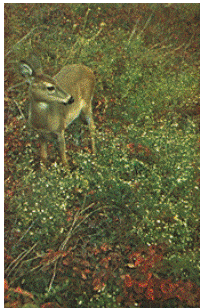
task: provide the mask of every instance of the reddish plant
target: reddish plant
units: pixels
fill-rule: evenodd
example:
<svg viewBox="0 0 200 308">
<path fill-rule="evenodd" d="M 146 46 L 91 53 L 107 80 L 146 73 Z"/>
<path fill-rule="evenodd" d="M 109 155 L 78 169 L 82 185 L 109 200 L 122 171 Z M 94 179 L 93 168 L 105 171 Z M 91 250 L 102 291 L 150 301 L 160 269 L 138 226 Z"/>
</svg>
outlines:
<svg viewBox="0 0 200 308">
<path fill-rule="evenodd" d="M 129 256 L 129 260 L 135 263 L 130 265 L 132 269 L 134 266 L 134 274 L 128 274 L 122 277 L 124 280 L 124 294 L 126 298 L 126 303 L 135 302 L 135 300 L 147 298 L 145 299 L 158 302 L 163 302 L 170 299 L 177 298 L 181 301 L 184 302 L 193 307 L 200 307 L 200 289 L 194 284 L 190 281 L 184 282 L 181 280 L 172 283 L 172 279 L 163 279 L 152 273 L 152 268 L 159 268 L 161 262 L 163 258 L 163 254 L 162 247 L 151 245 L 147 251 L 143 250 L 133 253 Z"/>
</svg>

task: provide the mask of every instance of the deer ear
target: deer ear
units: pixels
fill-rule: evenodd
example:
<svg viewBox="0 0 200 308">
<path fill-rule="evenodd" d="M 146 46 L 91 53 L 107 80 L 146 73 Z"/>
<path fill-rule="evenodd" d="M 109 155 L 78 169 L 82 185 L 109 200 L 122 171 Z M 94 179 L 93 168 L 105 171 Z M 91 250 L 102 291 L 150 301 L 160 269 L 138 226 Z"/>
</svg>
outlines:
<svg viewBox="0 0 200 308">
<path fill-rule="evenodd" d="M 22 61 L 21 61 L 19 65 L 20 72 L 22 76 L 26 78 L 26 79 L 31 77 L 32 75 L 33 77 L 34 72 L 32 68 L 26 63 Z"/>
</svg>

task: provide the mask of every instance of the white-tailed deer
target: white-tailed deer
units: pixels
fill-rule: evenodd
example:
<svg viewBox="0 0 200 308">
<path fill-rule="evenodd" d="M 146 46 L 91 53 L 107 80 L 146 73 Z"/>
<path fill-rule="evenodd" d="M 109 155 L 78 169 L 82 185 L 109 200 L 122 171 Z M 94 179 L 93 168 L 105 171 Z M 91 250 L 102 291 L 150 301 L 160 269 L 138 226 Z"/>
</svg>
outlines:
<svg viewBox="0 0 200 308">
<path fill-rule="evenodd" d="M 58 138 L 59 149 L 61 158 L 63 164 L 66 165 L 69 157 L 65 152 L 65 146 L 64 131 L 69 124 L 81 114 L 83 115 L 88 124 L 90 130 L 92 150 L 95 155 L 95 140 L 94 142 L 95 128 L 92 112 L 92 105 L 91 105 L 95 83 L 95 77 L 91 69 L 81 64 L 64 66 L 58 74 L 53 78 L 43 73 L 40 61 L 35 54 L 31 54 L 28 59 L 20 62 L 20 69 L 21 73 L 29 84 L 29 104 L 28 125 L 39 132 L 41 140 L 41 159 L 45 165 L 46 164 L 47 158 L 47 133 L 55 133 Z"/>
</svg>

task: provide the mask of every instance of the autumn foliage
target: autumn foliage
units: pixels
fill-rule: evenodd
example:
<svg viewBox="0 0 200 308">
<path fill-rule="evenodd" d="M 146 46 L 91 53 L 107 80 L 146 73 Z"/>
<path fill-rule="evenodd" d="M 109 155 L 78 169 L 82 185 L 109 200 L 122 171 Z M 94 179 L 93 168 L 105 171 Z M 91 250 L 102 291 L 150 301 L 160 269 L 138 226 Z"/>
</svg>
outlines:
<svg viewBox="0 0 200 308">
<path fill-rule="evenodd" d="M 128 305 L 133 301 L 134 304 L 135 299 L 141 299 L 145 296 L 149 300 L 156 302 L 163 302 L 173 298 L 177 298 L 181 301 L 185 302 L 189 305 L 193 307 L 198 307 L 200 304 L 200 289 L 195 284 L 190 281 L 184 282 L 181 280 L 174 282 L 173 283 L 171 278 L 166 279 L 162 279 L 153 273 L 153 269 L 158 269 L 162 262 L 163 258 L 163 254 L 162 247 L 150 246 L 147 251 L 142 250 L 135 253 L 129 254 L 129 260 L 133 266 L 138 269 L 138 272 L 132 274 L 125 275 L 124 282 L 124 292 L 126 296 Z M 144 276 L 144 280 L 141 280 L 141 276 Z M 145 257 L 142 256 L 145 254 Z"/>
<path fill-rule="evenodd" d="M 96 250 L 88 248 L 90 259 L 79 258 L 75 252 L 57 252 L 49 251 L 41 260 L 40 265 L 43 266 L 43 270 L 51 272 L 49 265 L 54 264 L 56 260 L 60 259 L 60 263 L 58 267 L 58 281 L 62 281 L 64 277 L 72 276 L 74 281 L 80 281 L 81 289 L 91 293 L 100 292 L 106 288 L 110 283 L 118 285 L 122 291 L 121 295 L 117 297 L 117 302 L 125 307 L 128 307 L 141 300 L 146 299 L 155 303 L 162 303 L 168 300 L 176 298 L 192 307 L 198 307 L 200 304 L 200 289 L 196 284 L 189 281 L 177 280 L 170 278 L 163 278 L 159 277 L 158 273 L 163 267 L 163 263 L 166 247 L 153 245 L 153 246 L 133 252 L 130 251 L 130 247 L 127 247 L 125 252 L 115 251 L 111 245 L 104 244 Z M 18 287 L 14 289 L 9 287 L 7 280 L 5 280 L 5 301 L 12 303 L 12 307 L 19 307 L 20 298 L 14 301 L 11 300 L 13 292 L 20 295 L 28 301 L 35 298 L 32 294 Z M 41 305 L 41 308 L 52 307 L 55 303 L 48 303 Z M 73 287 L 78 288 L 75 283 Z M 58 304 L 53 307 L 60 307 Z M 128 257 L 128 263 L 125 261 Z M 68 307 L 64 305 L 63 307 Z"/>
</svg>

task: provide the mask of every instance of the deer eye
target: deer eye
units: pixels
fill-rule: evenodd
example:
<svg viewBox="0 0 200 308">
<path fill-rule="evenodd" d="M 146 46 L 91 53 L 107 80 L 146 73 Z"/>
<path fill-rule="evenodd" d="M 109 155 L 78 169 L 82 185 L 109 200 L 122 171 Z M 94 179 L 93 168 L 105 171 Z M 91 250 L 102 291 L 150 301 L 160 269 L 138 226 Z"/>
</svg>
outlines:
<svg viewBox="0 0 200 308">
<path fill-rule="evenodd" d="M 48 91 L 53 92 L 55 91 L 55 87 L 53 86 L 48 86 L 47 89 Z"/>
</svg>

